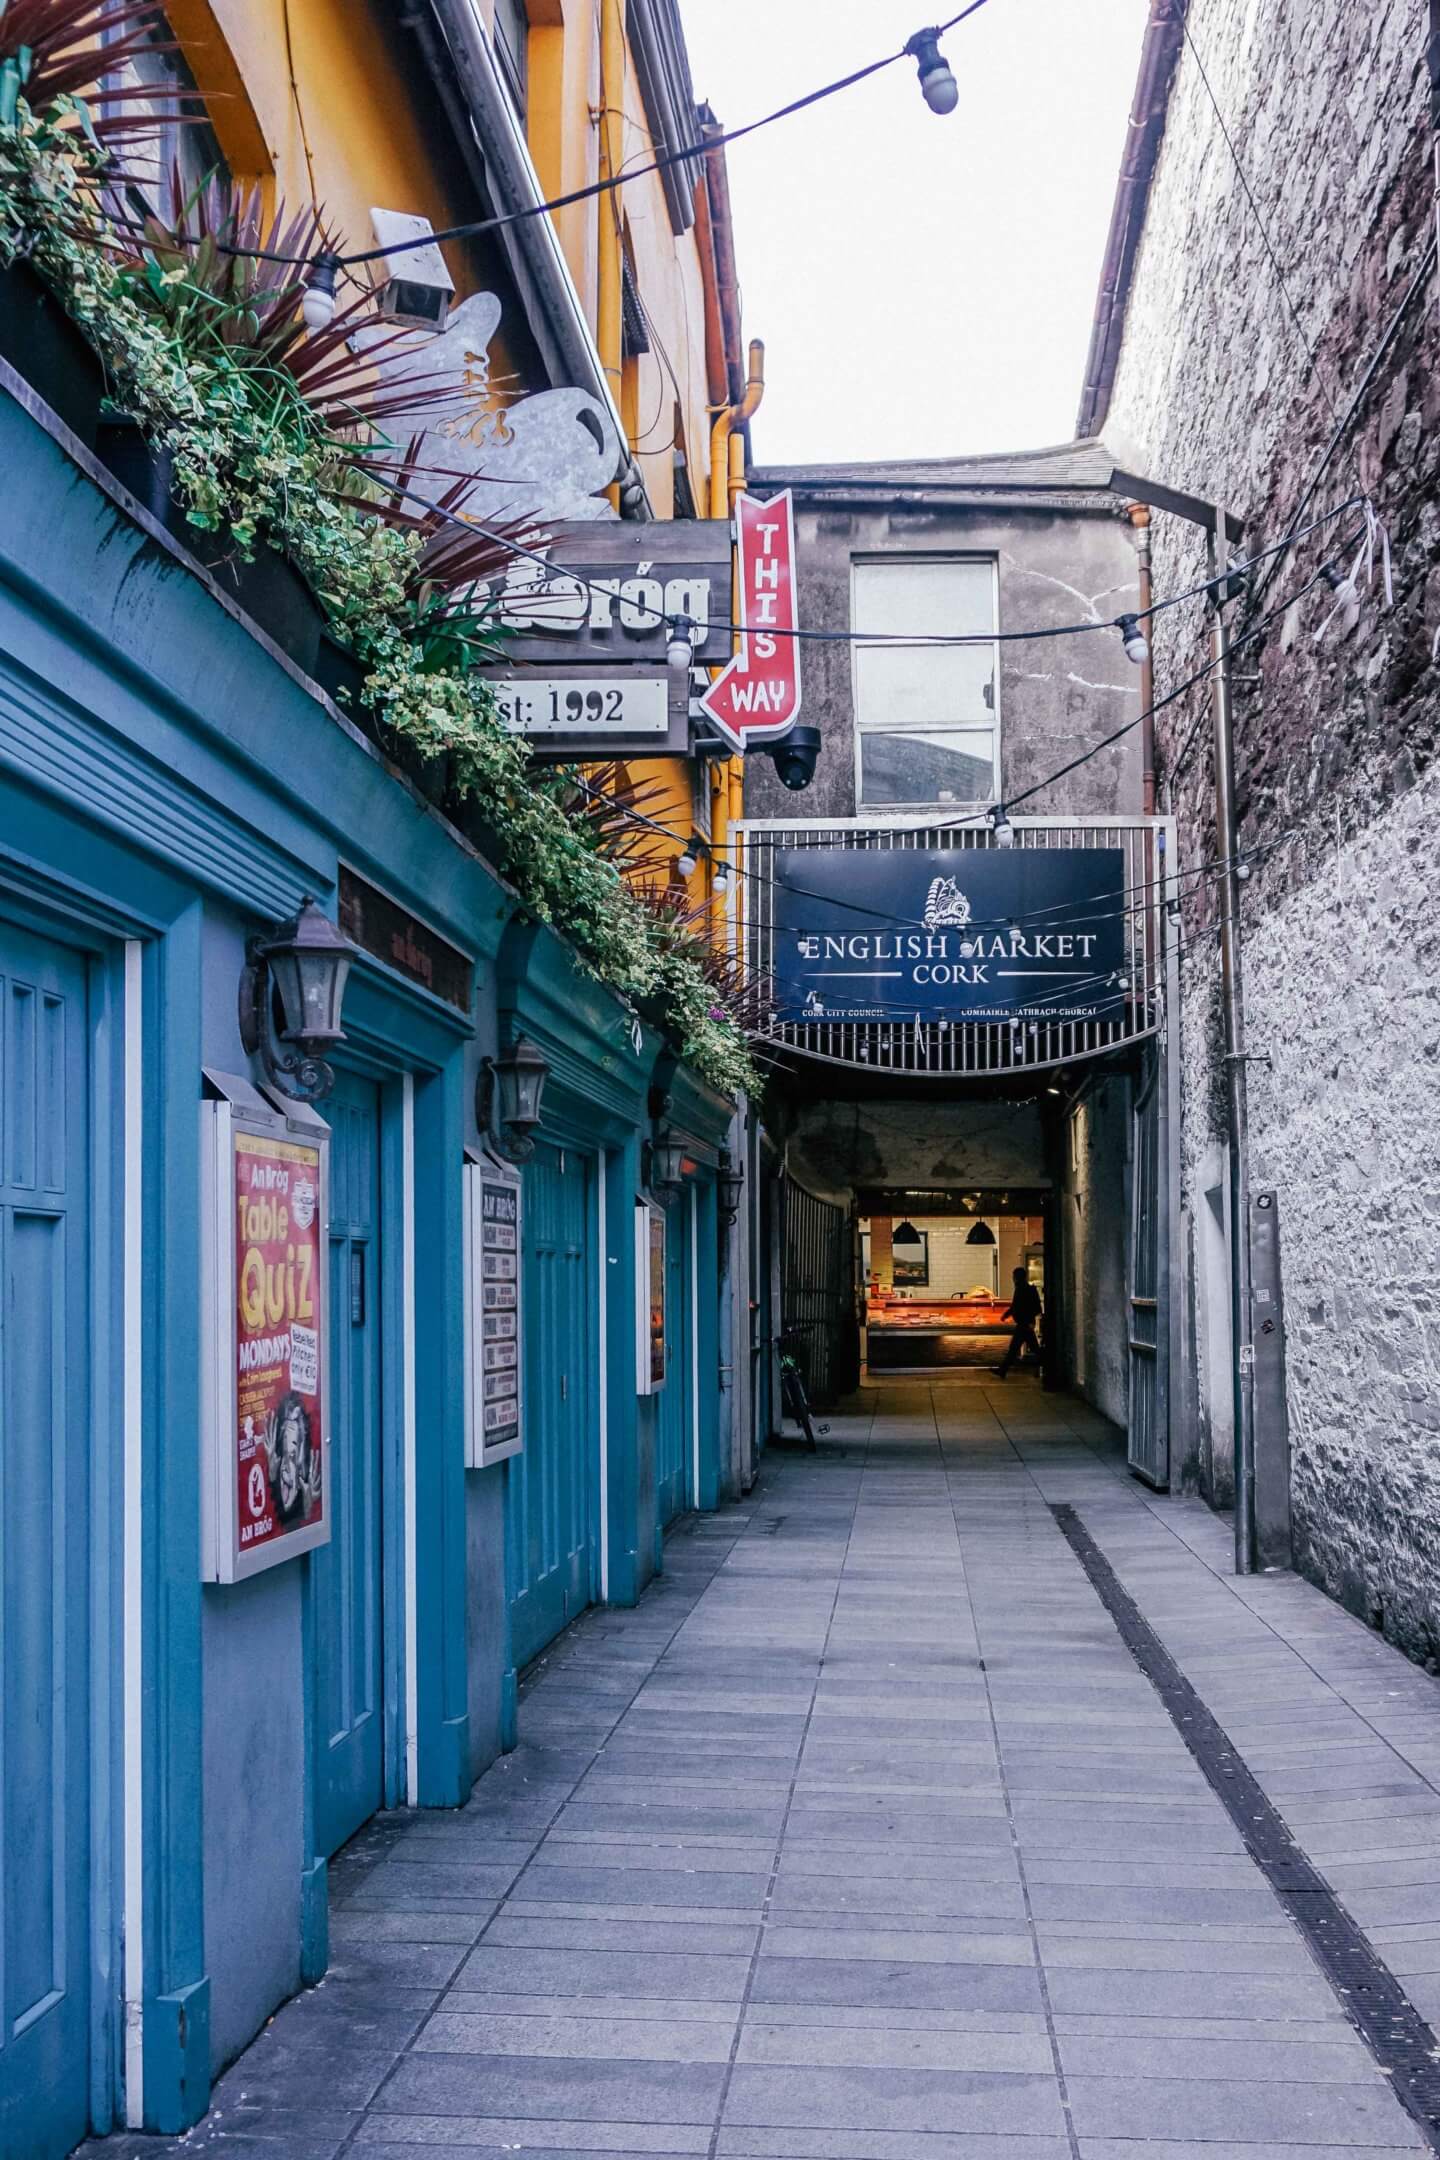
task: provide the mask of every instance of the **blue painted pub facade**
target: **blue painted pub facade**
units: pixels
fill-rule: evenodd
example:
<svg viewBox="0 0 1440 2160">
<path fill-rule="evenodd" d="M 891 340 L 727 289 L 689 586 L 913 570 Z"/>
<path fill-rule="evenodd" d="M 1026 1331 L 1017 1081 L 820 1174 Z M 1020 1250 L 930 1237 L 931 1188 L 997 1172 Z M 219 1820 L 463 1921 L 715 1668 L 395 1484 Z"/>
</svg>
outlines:
<svg viewBox="0 0 1440 2160">
<path fill-rule="evenodd" d="M 19 378 L 0 379 L 0 1184 L 0 1465 L 3 1475 L 5 2001 L 0 2044 L 0 2150 L 50 2160 L 92 2127 L 183 2128 L 205 2111 L 211 2080 L 285 1997 L 327 1965 L 327 1863 L 370 1815 L 389 1805 L 454 1807 L 515 1733 L 517 1672 L 590 1601 L 633 1602 L 659 1564 L 666 1522 L 719 1496 L 716 1165 L 731 1109 L 676 1065 L 664 1042 L 578 967 L 555 932 L 529 921 L 482 857 L 96 464 Z M 201 1103 L 227 1077 L 259 1086 L 238 1034 L 237 993 L 248 934 L 291 915 L 308 892 L 334 915 L 344 884 L 380 899 L 450 961 L 445 994 L 371 949 L 358 954 L 346 993 L 336 1089 L 320 1109 L 330 1132 L 331 1541 L 236 1584 L 201 1583 L 200 1440 L 202 1382 Z M 482 1145 L 474 1114 L 479 1062 L 525 1033 L 551 1066 L 538 1145 L 524 1172 L 525 1417 L 522 1452 L 483 1470 L 465 1468 L 464 1161 Z M 659 1103 L 692 1173 L 667 1207 L 668 1370 L 656 1394 L 637 1394 L 637 1206 Z"/>
</svg>

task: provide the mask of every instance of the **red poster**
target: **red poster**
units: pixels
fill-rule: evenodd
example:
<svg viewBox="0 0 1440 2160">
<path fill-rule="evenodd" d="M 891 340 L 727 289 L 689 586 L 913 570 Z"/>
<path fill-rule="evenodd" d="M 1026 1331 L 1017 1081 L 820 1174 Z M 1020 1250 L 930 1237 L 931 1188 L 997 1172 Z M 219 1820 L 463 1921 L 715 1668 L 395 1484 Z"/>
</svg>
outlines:
<svg viewBox="0 0 1440 2160">
<path fill-rule="evenodd" d="M 324 1521 L 321 1326 L 322 1219 L 320 1199 L 321 1155 L 317 1146 L 235 1133 L 235 1237 L 237 1349 L 237 1558 Z"/>
</svg>

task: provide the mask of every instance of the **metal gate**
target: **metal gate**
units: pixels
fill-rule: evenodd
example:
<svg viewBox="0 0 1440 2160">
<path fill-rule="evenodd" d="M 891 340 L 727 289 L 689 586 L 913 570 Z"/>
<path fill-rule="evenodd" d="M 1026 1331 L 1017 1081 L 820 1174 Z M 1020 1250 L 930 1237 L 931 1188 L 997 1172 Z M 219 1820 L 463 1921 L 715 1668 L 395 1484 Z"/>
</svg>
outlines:
<svg viewBox="0 0 1440 2160">
<path fill-rule="evenodd" d="M 793 1338 L 790 1346 L 802 1370 L 810 1400 L 817 1405 L 832 1402 L 844 1387 L 847 1367 L 846 1336 L 854 1321 L 853 1242 L 849 1210 L 812 1194 L 787 1172 L 781 1181 L 782 1239 L 782 1333 Z"/>
<path fill-rule="evenodd" d="M 1150 1048 L 1133 1100 L 1131 1115 L 1131 1211 L 1129 1249 L 1128 1462 L 1135 1474 L 1161 1490 L 1169 1483 L 1168 1334 L 1162 1289 L 1165 1183 L 1162 1152 L 1161 1054 Z"/>
</svg>

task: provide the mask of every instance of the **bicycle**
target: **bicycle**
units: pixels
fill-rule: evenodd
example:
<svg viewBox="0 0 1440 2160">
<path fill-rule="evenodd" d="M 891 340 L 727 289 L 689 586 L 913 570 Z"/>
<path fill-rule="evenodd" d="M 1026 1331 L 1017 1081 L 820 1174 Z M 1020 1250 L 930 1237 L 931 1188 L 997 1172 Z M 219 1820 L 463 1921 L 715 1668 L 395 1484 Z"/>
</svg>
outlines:
<svg viewBox="0 0 1440 2160">
<path fill-rule="evenodd" d="M 802 1370 L 791 1349 L 800 1330 L 793 1326 L 782 1334 L 779 1357 L 783 1408 L 799 1426 L 809 1451 L 817 1452 L 817 1435 L 828 1435 L 830 1428 L 828 1423 L 815 1423 Z"/>
</svg>

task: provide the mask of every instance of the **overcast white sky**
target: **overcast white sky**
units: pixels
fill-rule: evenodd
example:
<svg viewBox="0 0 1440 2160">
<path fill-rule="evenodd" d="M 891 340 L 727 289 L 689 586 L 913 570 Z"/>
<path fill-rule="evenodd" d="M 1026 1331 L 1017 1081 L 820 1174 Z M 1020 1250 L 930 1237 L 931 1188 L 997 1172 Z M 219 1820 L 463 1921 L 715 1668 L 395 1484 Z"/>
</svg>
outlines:
<svg viewBox="0 0 1440 2160">
<path fill-rule="evenodd" d="M 1071 438 L 1098 275 L 1147 11 L 1146 0 L 992 0 L 943 42 L 961 91 L 957 111 L 942 119 L 925 106 L 909 59 L 731 148 L 729 166 L 746 334 L 767 341 L 767 391 L 753 433 L 757 463 L 951 455 L 1039 446 Z M 726 126 L 736 126 L 903 43 L 915 29 L 957 10 L 957 0 L 681 0 L 696 88 Z"/>
</svg>

